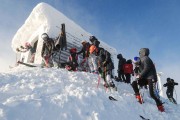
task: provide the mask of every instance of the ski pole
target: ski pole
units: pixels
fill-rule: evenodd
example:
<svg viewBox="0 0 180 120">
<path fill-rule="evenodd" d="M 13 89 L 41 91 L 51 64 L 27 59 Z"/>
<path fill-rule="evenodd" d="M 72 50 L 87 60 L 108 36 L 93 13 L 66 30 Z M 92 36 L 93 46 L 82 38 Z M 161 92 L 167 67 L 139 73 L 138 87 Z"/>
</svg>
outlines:
<svg viewBox="0 0 180 120">
<path fill-rule="evenodd" d="M 101 78 L 99 74 L 98 76 L 98 80 L 97 89 L 100 83 Z"/>
<path fill-rule="evenodd" d="M 177 98 L 176 89 L 174 88 L 175 93 L 176 97 L 176 102 L 177 100 Z"/>
</svg>

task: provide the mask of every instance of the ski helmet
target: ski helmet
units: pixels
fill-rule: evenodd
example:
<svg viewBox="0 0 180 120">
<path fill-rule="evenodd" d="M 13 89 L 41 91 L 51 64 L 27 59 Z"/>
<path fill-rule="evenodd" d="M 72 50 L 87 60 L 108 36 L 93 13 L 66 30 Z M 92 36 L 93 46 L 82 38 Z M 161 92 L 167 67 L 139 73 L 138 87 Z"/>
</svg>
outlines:
<svg viewBox="0 0 180 120">
<path fill-rule="evenodd" d="M 49 37 L 47 33 L 43 33 L 41 36 L 41 38 L 45 41 L 47 41 Z"/>
<path fill-rule="evenodd" d="M 134 61 L 137 62 L 140 58 L 136 56 L 135 58 L 134 56 Z"/>
</svg>

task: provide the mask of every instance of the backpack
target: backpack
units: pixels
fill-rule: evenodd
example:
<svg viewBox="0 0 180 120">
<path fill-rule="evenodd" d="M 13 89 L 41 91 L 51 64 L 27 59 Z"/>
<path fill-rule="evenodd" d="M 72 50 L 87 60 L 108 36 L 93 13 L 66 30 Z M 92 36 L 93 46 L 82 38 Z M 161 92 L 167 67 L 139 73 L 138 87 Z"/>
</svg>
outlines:
<svg viewBox="0 0 180 120">
<path fill-rule="evenodd" d="M 125 74 L 132 74 L 133 72 L 133 66 L 134 65 L 130 64 L 125 63 L 123 66 L 123 70 Z"/>
<path fill-rule="evenodd" d="M 94 53 L 97 54 L 98 50 L 96 46 L 95 45 L 91 45 L 89 49 L 89 53 L 92 54 Z"/>
</svg>

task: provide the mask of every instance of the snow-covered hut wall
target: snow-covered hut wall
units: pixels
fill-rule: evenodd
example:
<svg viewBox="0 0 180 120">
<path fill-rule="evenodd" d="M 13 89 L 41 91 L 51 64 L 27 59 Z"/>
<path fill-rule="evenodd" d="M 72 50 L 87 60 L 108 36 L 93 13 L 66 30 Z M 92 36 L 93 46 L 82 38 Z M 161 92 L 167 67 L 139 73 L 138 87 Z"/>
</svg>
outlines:
<svg viewBox="0 0 180 120">
<path fill-rule="evenodd" d="M 37 41 L 37 46 L 34 63 L 39 64 L 40 64 L 42 60 L 41 55 L 42 46 L 43 42 L 41 36 L 42 33 L 46 32 L 52 38 L 56 38 L 59 34 L 61 30 L 61 24 L 65 23 L 66 29 L 66 35 L 68 47 L 68 49 L 73 46 L 78 48 L 79 51 L 81 47 L 81 42 L 82 40 L 86 40 L 88 41 L 91 34 L 87 32 L 63 14 L 51 6 L 45 3 L 39 3 L 33 10 L 30 15 L 22 26 L 17 32 L 14 37 L 12 41 L 12 47 L 15 52 L 18 47 L 25 44 L 27 42 L 31 43 L 31 45 L 34 45 Z M 117 62 L 116 55 L 117 57 L 117 52 L 115 48 L 111 47 L 102 41 L 98 39 L 101 43 L 100 42 L 100 46 L 104 48 L 110 52 L 113 60 L 114 62 L 115 70 L 117 70 L 118 63 Z M 29 62 L 29 58 L 30 56 L 28 52 L 25 53 L 21 53 L 21 60 L 23 56 L 24 58 L 24 62 Z M 61 59 L 63 59 L 63 61 L 67 58 L 68 50 L 62 52 Z"/>
</svg>

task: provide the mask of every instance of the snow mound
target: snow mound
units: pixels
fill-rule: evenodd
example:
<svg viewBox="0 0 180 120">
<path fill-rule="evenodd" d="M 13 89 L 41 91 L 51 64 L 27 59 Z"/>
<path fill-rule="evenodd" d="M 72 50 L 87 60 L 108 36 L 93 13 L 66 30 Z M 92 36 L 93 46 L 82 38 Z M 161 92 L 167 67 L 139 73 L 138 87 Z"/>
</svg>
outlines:
<svg viewBox="0 0 180 120">
<path fill-rule="evenodd" d="M 3 120 L 64 120 L 119 120 L 120 118 L 123 120 L 140 120 L 139 114 L 151 120 L 178 120 L 180 117 L 180 109 L 179 105 L 174 105 L 163 99 L 166 103 L 164 104 L 166 112 L 162 113 L 158 111 L 155 104 L 153 100 L 148 97 L 148 93 L 147 95 L 145 91 L 145 103 L 141 105 L 137 102 L 133 94 L 133 91 L 130 85 L 123 83 L 116 83 L 118 88 L 118 92 L 112 91 L 106 91 L 103 86 L 102 79 L 98 89 L 97 86 L 98 76 L 90 73 L 80 72 L 70 72 L 63 69 L 59 69 L 51 68 L 47 69 L 43 68 L 29 68 L 20 66 L 13 69 L 7 73 L 0 73 L 0 119 Z M 117 101 L 110 101 L 108 98 L 110 95 L 119 100 Z"/>
</svg>

